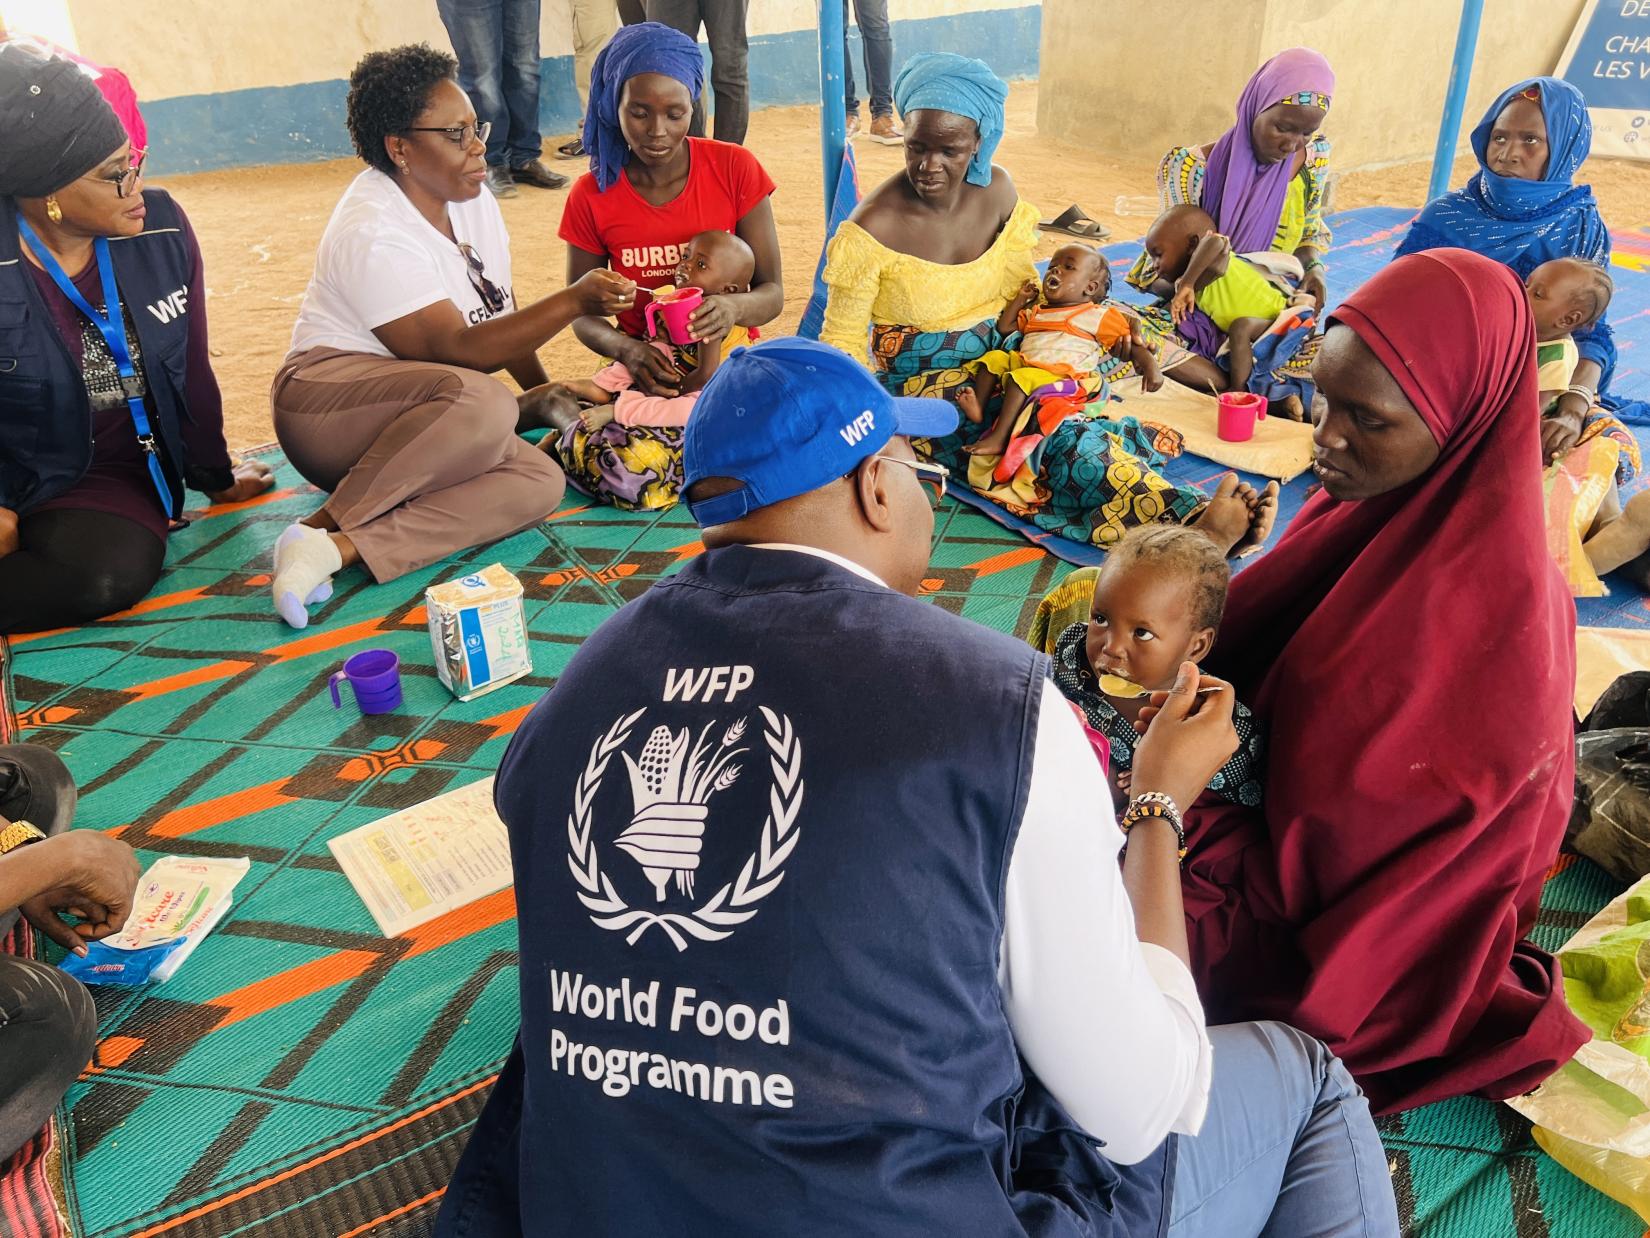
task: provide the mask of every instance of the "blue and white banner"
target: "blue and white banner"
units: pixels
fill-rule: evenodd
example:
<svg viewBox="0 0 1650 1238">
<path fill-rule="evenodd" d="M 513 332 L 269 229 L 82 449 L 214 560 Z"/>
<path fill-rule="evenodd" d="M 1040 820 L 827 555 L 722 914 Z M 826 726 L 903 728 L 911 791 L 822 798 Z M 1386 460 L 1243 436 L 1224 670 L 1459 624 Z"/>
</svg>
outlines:
<svg viewBox="0 0 1650 1238">
<path fill-rule="evenodd" d="M 1575 85 L 1585 96 L 1594 125 L 1593 155 L 1650 159 L 1650 0 L 1589 0 L 1560 61 L 1557 75 Z"/>
</svg>

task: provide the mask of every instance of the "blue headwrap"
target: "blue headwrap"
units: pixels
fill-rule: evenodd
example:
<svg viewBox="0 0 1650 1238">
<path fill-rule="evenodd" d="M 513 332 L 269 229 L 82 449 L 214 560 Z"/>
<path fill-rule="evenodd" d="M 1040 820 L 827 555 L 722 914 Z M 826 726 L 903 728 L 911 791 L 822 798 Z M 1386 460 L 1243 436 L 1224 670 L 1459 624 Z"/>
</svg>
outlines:
<svg viewBox="0 0 1650 1238">
<path fill-rule="evenodd" d="M 1563 208 L 1567 198 L 1591 197 L 1589 188 L 1572 186 L 1573 177 L 1589 154 L 1593 126 L 1582 94 L 1573 84 L 1553 76 L 1523 80 L 1500 94 L 1471 135 L 1471 144 L 1482 168 L 1475 179 L 1482 197 L 1490 211 L 1506 219 L 1529 219 Z M 1505 178 L 1485 167 L 1490 135 L 1497 117 L 1516 98 L 1530 90 L 1537 91 L 1547 131 L 1548 165 L 1540 181 Z"/>
<path fill-rule="evenodd" d="M 984 62 L 949 53 L 922 53 L 909 59 L 893 85 L 893 100 L 902 117 L 914 110 L 931 109 L 966 117 L 976 123 L 980 136 L 980 146 L 971 161 L 965 179 L 978 187 L 990 185 L 992 158 L 1003 133 L 1007 87 Z"/>
<path fill-rule="evenodd" d="M 621 27 L 598 56 L 592 68 L 588 108 L 581 139 L 589 152 L 590 168 L 600 191 L 605 191 L 617 181 L 630 155 L 619 124 L 619 105 L 625 82 L 638 75 L 652 73 L 670 77 L 684 84 L 696 102 L 703 86 L 703 60 L 697 42 L 688 36 L 661 23 L 645 22 Z"/>
<path fill-rule="evenodd" d="M 1590 150 L 1592 124 L 1582 94 L 1570 83 L 1550 76 L 1520 81 L 1506 90 L 1492 103 L 1470 138 L 1481 167 L 1463 189 L 1451 191 L 1427 204 L 1398 248 L 1397 256 L 1444 247 L 1464 248 L 1504 263 L 1523 279 L 1543 262 L 1571 256 L 1608 266 L 1612 246 L 1590 186 L 1571 183 Z M 1548 138 L 1548 164 L 1541 181 L 1529 181 L 1500 176 L 1483 166 L 1494 121 L 1511 101 L 1532 88 L 1538 94 Z M 1598 362 L 1604 370 L 1600 391 L 1608 389 L 1617 358 L 1610 328 L 1602 321 L 1575 335 L 1582 358 Z M 1626 419 L 1641 420 L 1650 415 L 1642 406 L 1626 412 Z M 1622 409 L 1620 402 L 1611 397 L 1606 405 Z"/>
</svg>

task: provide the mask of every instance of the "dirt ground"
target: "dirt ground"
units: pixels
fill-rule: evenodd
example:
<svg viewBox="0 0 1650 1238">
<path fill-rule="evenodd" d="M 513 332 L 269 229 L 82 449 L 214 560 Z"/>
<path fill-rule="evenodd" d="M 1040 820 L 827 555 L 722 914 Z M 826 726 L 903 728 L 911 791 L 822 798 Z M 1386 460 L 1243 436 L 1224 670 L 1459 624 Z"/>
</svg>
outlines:
<svg viewBox="0 0 1650 1238">
<path fill-rule="evenodd" d="M 319 239 L 333 205 L 360 166 L 355 159 L 157 178 L 188 210 L 205 251 L 213 356 L 225 395 L 228 438 L 233 447 L 248 447 L 272 441 L 267 389 L 286 347 Z M 1123 218 L 1113 210 L 1119 198 L 1152 195 L 1157 151 L 1136 160 L 1118 160 L 1036 134 L 1036 84 L 1022 82 L 1011 89 L 1006 133 L 996 160 L 1011 171 L 1023 196 L 1052 214 L 1074 200 L 1121 239 L 1141 234 L 1153 209 Z M 785 268 L 786 308 L 772 335 L 793 330 L 806 302 L 823 234 L 818 109 L 798 108 L 761 110 L 753 115 L 748 142 L 779 187 L 774 203 Z M 565 247 L 555 236 L 565 192 L 523 188 L 518 197 L 501 203 L 511 233 L 517 298 L 524 302 L 548 294 L 563 284 Z M 1598 159 L 1584 169 L 1613 228 L 1650 225 L 1650 174 L 1641 164 Z M 1417 206 L 1424 198 L 1429 166 L 1419 163 L 1347 175 L 1335 190 L 1336 209 L 1370 205 Z M 541 350 L 552 376 L 589 376 L 597 360 L 568 333 Z M 901 151 L 861 140 L 855 145 L 863 186 L 872 186 L 900 169 Z M 1459 162 L 1453 184 L 1462 183 L 1473 166 L 1470 159 Z M 580 171 L 582 166 L 560 161 L 561 170 Z M 1045 237 L 1045 256 L 1059 242 Z"/>
</svg>

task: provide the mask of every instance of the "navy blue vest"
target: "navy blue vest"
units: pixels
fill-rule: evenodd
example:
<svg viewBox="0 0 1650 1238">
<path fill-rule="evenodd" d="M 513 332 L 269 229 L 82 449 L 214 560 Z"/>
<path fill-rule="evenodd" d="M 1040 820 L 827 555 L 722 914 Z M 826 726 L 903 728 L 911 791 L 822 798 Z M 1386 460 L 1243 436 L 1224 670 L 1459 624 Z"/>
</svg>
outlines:
<svg viewBox="0 0 1650 1238">
<path fill-rule="evenodd" d="M 91 404 L 79 369 L 57 330 L 21 257 L 15 200 L 0 197 L 0 505 L 20 512 L 70 489 L 83 476 L 92 458 Z M 110 250 L 120 294 L 137 332 L 149 394 L 145 402 L 173 491 L 173 516 L 181 509 L 186 462 L 178 428 L 186 412 L 187 313 L 205 307 L 185 307 L 179 294 L 187 288 L 193 264 L 178 208 L 164 190 L 146 190 L 142 196 L 148 211 L 143 232 L 134 237 L 111 239 Z"/>
<path fill-rule="evenodd" d="M 633 602 L 591 636 L 520 729 L 500 769 L 495 800 L 511 832 L 521 944 L 520 1038 L 449 1188 L 437 1233 L 475 1238 L 515 1235 L 917 1236 L 1159 1234 L 1172 1155 L 1162 1150 L 1125 1183 L 1019 1062 L 997 980 L 1006 868 L 1025 803 L 1046 661 L 1023 644 L 795 551 L 713 549 Z"/>
</svg>

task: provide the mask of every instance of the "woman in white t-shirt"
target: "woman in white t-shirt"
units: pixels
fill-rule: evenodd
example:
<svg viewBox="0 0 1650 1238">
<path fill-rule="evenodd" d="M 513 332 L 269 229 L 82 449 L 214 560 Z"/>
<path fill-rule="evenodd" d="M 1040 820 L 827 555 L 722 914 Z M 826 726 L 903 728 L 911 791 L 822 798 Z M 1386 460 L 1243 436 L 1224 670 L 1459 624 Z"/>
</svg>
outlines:
<svg viewBox="0 0 1650 1238">
<path fill-rule="evenodd" d="M 276 610 L 294 628 L 308 625 L 308 606 L 328 598 L 336 571 L 358 563 L 378 582 L 388 581 L 465 548 L 515 533 L 543 519 L 558 505 L 566 480 L 552 458 L 518 438 L 518 399 L 490 373 L 506 369 L 525 390 L 548 381 L 535 350 L 581 315 L 611 315 L 632 306 L 635 284 L 601 269 L 562 291 L 518 310 L 512 291 L 508 236 L 497 202 L 483 190 L 485 138 L 469 100 L 454 79 L 456 60 L 423 44 L 368 54 L 352 72 L 347 108 L 351 137 L 367 168 L 353 181 L 329 219 L 284 363 L 271 390 L 276 436 L 299 473 L 332 495 L 315 514 L 283 531 L 275 546 L 273 588 Z"/>
</svg>

